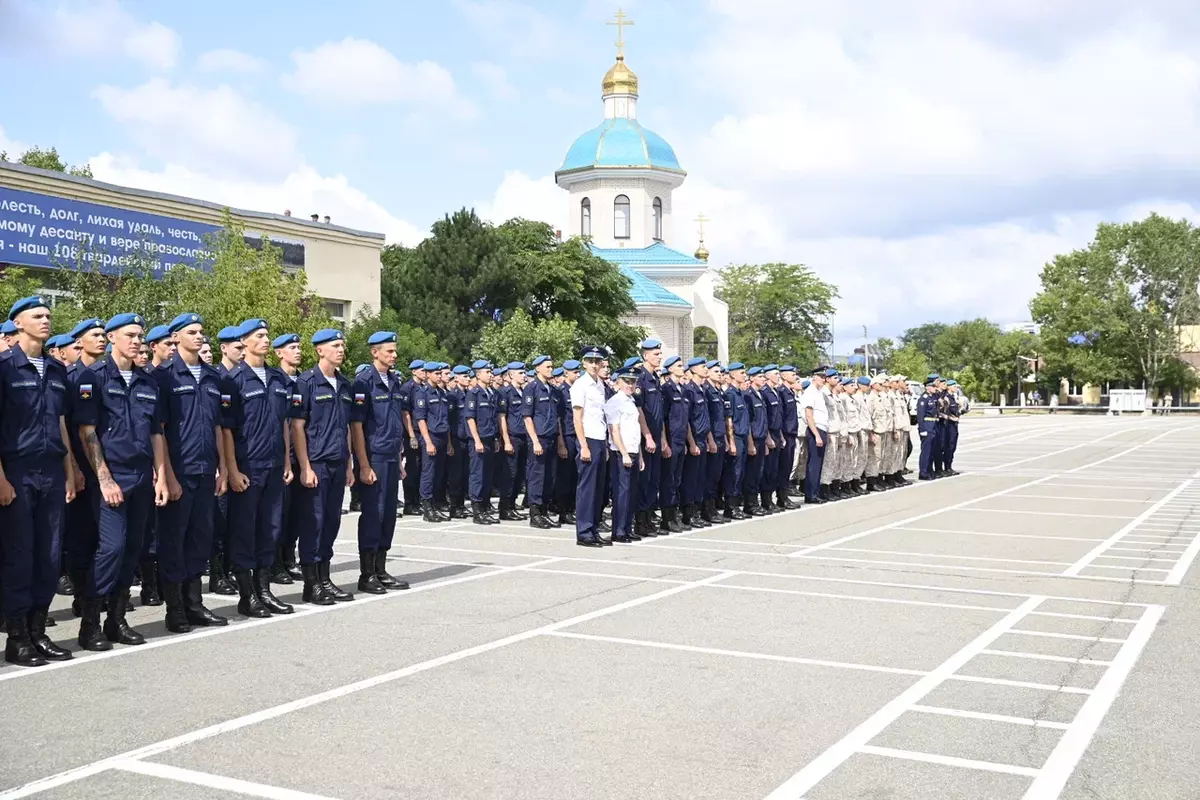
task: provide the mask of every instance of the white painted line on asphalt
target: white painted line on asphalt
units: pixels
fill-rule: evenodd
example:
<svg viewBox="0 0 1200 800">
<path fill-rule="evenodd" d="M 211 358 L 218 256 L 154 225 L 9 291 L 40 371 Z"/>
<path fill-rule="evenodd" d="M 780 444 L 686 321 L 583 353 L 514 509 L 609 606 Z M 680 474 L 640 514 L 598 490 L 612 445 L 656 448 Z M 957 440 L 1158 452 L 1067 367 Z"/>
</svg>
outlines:
<svg viewBox="0 0 1200 800">
<path fill-rule="evenodd" d="M 1175 564 L 1177 559 L 1169 558 L 1157 558 L 1146 556 L 1126 556 L 1104 555 L 1098 555 L 1095 559 L 1125 560 L 1138 562 L 1143 564 L 1157 562 L 1170 563 Z M 1110 550 L 1116 550 L 1116 548 L 1110 548 Z"/>
<path fill-rule="evenodd" d="M 544 634 L 551 637 L 621 644 L 694 653 L 789 663 L 802 665 L 910 676 L 926 676 L 926 672 L 918 670 L 789 656 L 678 644 L 674 643 L 585 634 L 561 631 Z"/>
<path fill-rule="evenodd" d="M 1164 606 L 1150 606 L 1137 623 L 1128 640 L 1115 657 L 1113 666 L 1107 670 L 1043 766 L 1038 776 L 1023 796 L 1023 800 L 1056 800 L 1063 790 L 1131 671 L 1160 621 L 1165 610 Z"/>
<path fill-rule="evenodd" d="M 1043 602 L 1043 597 L 1033 596 L 1027 600 L 880 709 L 768 795 L 766 800 L 793 800 L 802 796 L 863 748 L 909 709 L 920 701 Z"/>
<path fill-rule="evenodd" d="M 868 602 L 961 610 L 988 612 L 1006 614 L 1013 609 L 963 604 L 947 603 L 869 596 L 819 592 L 723 583 L 710 585 L 705 588 L 735 590 L 834 599 L 841 599 Z"/>
<path fill-rule="evenodd" d="M 1074 634 L 1037 631 L 1014 628 L 1008 632 L 1011 635 L 1017 635 L 1074 640 L 1093 642 L 1123 644 L 1127 639 L 1104 637 L 1090 636 Z"/>
<path fill-rule="evenodd" d="M 1151 500 L 1124 498 L 1087 497 L 1075 496 L 1051 495 L 1027 494 L 1013 494 L 1008 496 L 1012 498 L 1031 499 L 1041 499 L 1063 501 L 1102 502 L 1114 502 L 1146 504 L 1156 502 Z"/>
<path fill-rule="evenodd" d="M 1061 573 L 1047 571 L 1017 570 L 988 567 L 977 567 L 955 564 L 943 564 L 887 560 L 879 560 L 829 556 L 817 554 L 800 556 L 797 558 L 831 561 L 858 564 L 870 564 L 886 566 L 897 566 L 953 570 L 973 572 L 991 572 L 1004 574 L 1050 576 L 1057 576 Z M 1096 576 L 1078 576 L 1084 578 L 1092 578 Z"/>
<path fill-rule="evenodd" d="M 911 531 L 974 536 L 1014 538 L 1039 540 L 1096 542 L 1104 540 L 1098 537 L 1073 537 L 1025 534 L 994 532 L 973 531 L 957 529 L 943 529 L 912 527 L 905 526 L 892 529 L 898 531 Z"/>
<path fill-rule="evenodd" d="M 1062 656 L 995 649 L 984 649 L 981 654 L 1016 658 L 1020 659 L 1039 660 L 1088 666 L 1110 666 L 1112 662 L 1104 660 L 1097 660 Z"/>
<path fill-rule="evenodd" d="M 1027 510 L 1023 509 L 1010 509 L 965 507 L 954 510 L 976 513 L 991 513 L 1014 514 L 1038 516 L 1064 517 L 1086 519 L 1101 519 L 1117 521 L 1130 519 L 1124 515 L 1098 514 Z"/>
<path fill-rule="evenodd" d="M 1096 569 L 1117 570 L 1130 571 L 1153 572 L 1169 573 L 1171 571 L 1166 569 L 1137 566 L 1104 565 L 1092 563 L 1085 566 L 1086 569 Z M 1072 575 L 1071 577 L 1081 577 Z"/>
<path fill-rule="evenodd" d="M 1180 557 L 1176 565 L 1166 577 L 1165 582 L 1168 585 L 1180 585 L 1186 575 L 1192 564 L 1200 553 L 1200 536 L 1191 540 L 1187 548 Z"/>
<path fill-rule="evenodd" d="M 858 749 L 860 753 L 961 768 L 1026 776 L 1037 776 L 1038 769 L 1020 766 L 919 752 L 866 745 Z"/>
<path fill-rule="evenodd" d="M 336 800 L 330 797 L 273 786 L 151 762 L 128 760 L 114 765 L 112 769 L 139 774 L 150 777 L 184 783 L 254 797 L 265 798 L 269 800 Z"/>
<path fill-rule="evenodd" d="M 1064 694 L 1091 695 L 1093 690 L 1079 687 L 995 678 L 957 673 L 948 677 L 947 680 L 954 681 L 1028 689 Z"/>
<path fill-rule="evenodd" d="M 1065 565 L 1071 563 L 1057 561 L 996 558 L 988 558 L 970 555 L 964 556 L 922 552 L 880 550 L 859 548 L 834 547 L 827 550 L 842 552 L 873 553 L 888 555 L 934 558 L 992 562 L 1055 565 Z"/>
<path fill-rule="evenodd" d="M 1063 730 L 1067 729 L 1069 725 L 1064 723 L 1011 716 L 924 705 L 914 705 L 909 710 L 915 712 L 987 721 L 1001 722 L 1026 726 Z"/>
<path fill-rule="evenodd" d="M 1107 617 L 1057 612 L 1037 611 L 1031 613 L 1031 616 L 1042 616 L 1067 619 L 1074 619 L 1088 621 L 1095 621 L 1107 623 L 1113 623 L 1136 624 L 1137 620 L 1120 617 Z M 1132 606 L 1138 604 L 1129 604 Z"/>
<path fill-rule="evenodd" d="M 460 650 L 383 674 L 368 678 L 212 725 L 49 776 L 0 793 L 0 800 L 16 800 L 79 781 L 113 768 L 126 761 L 150 758 L 178 748 L 264 722 L 423 672 L 541 636 L 545 634 L 669 597 L 694 588 L 736 576 L 737 571 L 722 571 L 700 580 L 655 592 L 522 632 Z"/>
</svg>

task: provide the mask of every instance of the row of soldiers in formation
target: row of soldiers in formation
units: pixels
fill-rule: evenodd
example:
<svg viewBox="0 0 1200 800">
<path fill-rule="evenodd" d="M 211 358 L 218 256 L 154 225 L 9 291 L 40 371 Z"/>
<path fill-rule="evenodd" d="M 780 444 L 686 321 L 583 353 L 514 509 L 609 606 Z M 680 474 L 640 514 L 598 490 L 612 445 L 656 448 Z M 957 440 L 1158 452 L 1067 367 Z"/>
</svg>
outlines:
<svg viewBox="0 0 1200 800">
<path fill-rule="evenodd" d="M 342 332 L 325 328 L 312 336 L 319 363 L 302 373 L 299 335 L 270 336 L 267 321 L 253 318 L 217 334 L 222 359 L 215 368 L 201 317 L 187 313 L 149 331 L 137 313 L 82 321 L 68 334 L 51 338 L 51 313 L 45 298 L 30 296 L 13 305 L 0 342 L 0 457 L 0 519 L 4 524 L 0 601 L 7 628 L 6 661 L 31 667 L 73 655 L 47 637 L 48 611 L 63 566 L 81 624 L 78 643 L 89 651 L 146 641 L 126 620 L 134 578 L 140 570 L 144 605 L 165 604 L 168 631 L 228 623 L 203 605 L 201 578 L 208 573 L 210 591 L 239 595 L 238 613 L 254 618 L 294 611 L 272 594 L 271 584 L 303 580 L 303 601 L 325 605 L 354 599 L 329 577 L 346 487 L 358 488 L 359 590 L 374 594 L 409 587 L 385 570 L 404 486 L 404 509 L 433 522 L 470 515 L 479 525 L 526 518 L 516 501 L 522 495 L 530 524 L 541 529 L 574 523 L 579 544 L 597 547 L 792 508 L 801 482 L 808 502 L 817 503 L 905 484 L 909 415 L 903 378 L 850 379 L 824 368 L 801 382 L 794 368 L 663 357 L 660 341 L 642 341 L 639 355 L 611 371 L 608 350 L 592 346 L 557 369 L 547 355 L 522 364 L 412 362 L 407 381 L 396 370 L 396 334 L 381 331 L 368 338 L 373 360 L 350 381 L 339 371 L 346 354 Z M 280 367 L 266 364 L 273 350 Z"/>
</svg>

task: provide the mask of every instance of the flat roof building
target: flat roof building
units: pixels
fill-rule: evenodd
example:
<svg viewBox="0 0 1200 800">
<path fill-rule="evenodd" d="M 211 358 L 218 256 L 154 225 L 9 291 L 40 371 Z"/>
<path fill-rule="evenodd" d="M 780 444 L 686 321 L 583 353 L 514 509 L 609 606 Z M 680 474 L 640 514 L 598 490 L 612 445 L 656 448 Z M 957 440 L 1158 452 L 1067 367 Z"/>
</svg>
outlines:
<svg viewBox="0 0 1200 800">
<path fill-rule="evenodd" d="M 52 271 L 70 267 L 85 260 L 98 262 L 100 270 L 117 273 L 131 251 L 142 250 L 157 273 L 181 264 L 192 264 L 203 257 L 204 238 L 220 229 L 227 205 L 121 186 L 7 162 L 0 162 L 0 264 Z M 386 242 L 383 234 L 351 229 L 313 218 L 228 208 L 233 217 L 245 225 L 247 237 L 266 237 L 282 248 L 285 268 L 305 270 L 309 290 L 324 299 L 329 314 L 347 324 L 364 308 L 380 309 L 380 252 Z"/>
</svg>

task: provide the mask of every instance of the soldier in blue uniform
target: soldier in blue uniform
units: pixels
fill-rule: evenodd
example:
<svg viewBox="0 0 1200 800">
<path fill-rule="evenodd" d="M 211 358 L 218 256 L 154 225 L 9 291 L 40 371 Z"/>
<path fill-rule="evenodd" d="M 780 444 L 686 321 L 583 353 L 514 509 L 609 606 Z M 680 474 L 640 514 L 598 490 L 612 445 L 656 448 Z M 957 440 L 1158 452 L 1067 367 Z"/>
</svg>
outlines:
<svg viewBox="0 0 1200 800">
<path fill-rule="evenodd" d="M 788 510 L 799 507 L 790 498 L 791 477 L 796 459 L 796 450 L 799 433 L 799 422 L 797 398 L 790 384 L 796 373 L 795 367 L 791 365 L 782 365 L 779 372 L 780 378 L 776 390 L 781 402 L 782 414 L 782 427 L 781 431 L 783 442 L 780 452 L 776 485 L 776 505 Z"/>
<path fill-rule="evenodd" d="M 933 480 L 933 461 L 935 453 L 938 417 L 937 400 L 937 375 L 929 375 L 925 381 L 925 393 L 917 400 L 917 423 L 921 446 L 919 461 L 919 480 Z"/>
<path fill-rule="evenodd" d="M 572 386 L 579 376 L 581 365 L 580 360 L 570 359 L 563 363 L 563 382 L 557 389 L 557 401 L 565 451 L 557 466 L 555 493 L 559 515 L 558 522 L 562 525 L 575 525 L 576 521 L 575 507 L 578 472 L 577 461 L 579 444 L 573 422 L 570 394 Z"/>
<path fill-rule="evenodd" d="M 516 502 L 524 475 L 528 443 L 528 436 L 524 426 L 522 411 L 526 368 L 523 362 L 510 362 L 506 368 L 508 384 L 500 389 L 500 431 L 503 451 L 497 488 L 499 496 L 499 519 L 506 521 L 523 521 L 526 517 L 517 510 Z"/>
<path fill-rule="evenodd" d="M 499 522 L 491 513 L 490 498 L 494 473 L 494 462 L 498 448 L 498 397 L 492 386 L 493 378 L 492 365 L 485 360 L 476 360 L 472 365 L 478 384 L 467 392 L 467 400 L 463 415 L 470 435 L 468 493 L 472 508 L 474 524 L 489 525 Z"/>
<path fill-rule="evenodd" d="M 768 415 L 767 404 L 760 390 L 766 382 L 761 367 L 752 367 L 747 372 L 747 384 L 743 392 L 751 417 L 750 435 L 747 442 L 747 461 L 743 479 L 744 513 L 749 516 L 764 516 L 770 513 L 769 509 L 762 506 L 760 500 L 761 483 L 768 449 L 767 441 L 768 433 Z"/>
<path fill-rule="evenodd" d="M 445 479 L 445 460 L 450 443 L 449 438 L 450 425 L 448 404 L 440 376 L 441 362 L 425 362 L 426 384 L 414 393 L 412 416 L 423 446 L 420 488 L 420 500 L 426 522 L 444 522 L 449 520 L 435 506 L 436 489 Z"/>
<path fill-rule="evenodd" d="M 37 296 L 17 300 L 7 316 L 17 330 L 15 346 L 0 357 L 0 524 L 3 552 L 0 571 L 3 589 L 0 598 L 6 625 L 5 661 L 21 666 L 43 666 L 49 661 L 69 660 L 73 654 L 53 643 L 45 634 L 48 610 L 56 590 L 61 569 L 61 544 L 65 506 L 75 498 L 74 466 L 66 426 L 66 414 L 69 402 L 67 368 L 42 350 L 51 333 L 51 312 L 45 298 Z"/>
<path fill-rule="evenodd" d="M 725 519 L 738 520 L 746 518 L 743 509 L 745 503 L 743 482 L 748 451 L 751 421 L 750 409 L 743 389 L 747 379 L 745 365 L 741 362 L 733 362 L 728 366 L 729 384 L 723 394 L 723 404 L 728 421 L 727 430 L 726 466 L 723 472 L 723 484 L 724 500 L 723 515 Z"/>
<path fill-rule="evenodd" d="M 530 527 L 542 529 L 554 528 L 558 525 L 548 514 L 547 506 L 553 491 L 560 450 L 566 450 L 561 433 L 559 409 L 549 380 L 554 369 L 552 359 L 547 355 L 539 355 L 531 362 L 536 375 L 524 388 L 522 394 L 522 417 L 529 448 L 526 487 L 530 510 Z"/>
<path fill-rule="evenodd" d="M 656 338 L 649 338 L 638 344 L 643 364 L 636 374 L 638 379 L 633 397 L 639 409 L 642 432 L 642 448 L 644 468 L 636 474 L 638 503 L 634 529 L 637 534 L 644 537 L 656 535 L 659 520 L 655 518 L 655 512 L 659 510 L 659 495 L 662 465 L 664 406 L 658 372 L 662 363 L 662 342 Z"/>
<path fill-rule="evenodd" d="M 356 377 L 352 387 L 351 437 L 357 465 L 362 509 L 358 522 L 358 541 L 360 561 L 359 590 L 371 594 L 383 594 L 389 589 L 408 589 L 409 584 L 390 575 L 386 569 L 386 557 L 393 543 L 402 474 L 400 455 L 405 436 L 400 382 L 392 369 L 395 363 L 397 335 L 389 330 L 372 333 L 367 342 L 371 351 L 372 363 Z"/>
<path fill-rule="evenodd" d="M 418 427 L 412 416 L 416 395 L 424 387 L 426 379 L 425 361 L 421 359 L 413 359 L 408 365 L 410 377 L 401 384 L 402 411 L 404 419 L 405 437 L 403 452 L 405 475 L 402 481 L 403 491 L 403 515 L 413 516 L 421 514 L 420 501 L 420 482 L 423 445 Z"/>
<path fill-rule="evenodd" d="M 167 467 L 169 502 L 158 511 L 159 557 L 168 631 L 179 633 L 189 632 L 193 626 L 224 626 L 228 621 L 205 608 L 202 598 L 202 575 L 213 548 L 213 498 L 226 493 L 229 473 L 222 440 L 221 424 L 229 399 L 216 369 L 200 360 L 199 352 L 204 340 L 203 321 L 198 314 L 187 313 L 177 316 L 168 326 L 168 334 L 176 340 L 177 353 L 152 372 L 162 400 L 164 431 L 168 454 Z"/>
<path fill-rule="evenodd" d="M 690 527 L 706 528 L 712 525 L 697 512 L 704 501 L 704 493 L 707 474 L 707 458 L 717 450 L 711 438 L 711 424 L 704 387 L 707 376 L 706 360 L 702 357 L 694 357 L 687 362 L 683 390 L 688 409 L 688 422 L 692 437 L 684 463 L 681 487 L 682 525 L 685 530 Z"/>
<path fill-rule="evenodd" d="M 468 517 L 465 507 L 469 476 L 469 454 L 472 444 L 465 418 L 466 394 L 472 370 L 466 365 L 457 365 L 452 370 L 446 394 L 449 412 L 451 445 L 448 449 L 446 472 L 446 489 L 449 505 L 449 518 L 454 519 L 464 519 Z"/>
<path fill-rule="evenodd" d="M 128 625 L 125 617 L 134 570 L 140 552 L 147 514 L 154 505 L 163 506 L 168 501 L 166 443 L 163 435 L 164 405 L 157 382 L 144 370 L 133 365 L 142 344 L 144 322 L 140 315 L 128 313 L 115 316 L 105 325 L 105 334 L 113 349 L 106 361 L 83 370 L 76 384 L 74 423 L 79 425 L 81 442 L 98 482 L 99 491 L 94 497 L 99 540 L 83 590 L 82 619 L 78 640 L 81 647 L 88 650 L 109 650 L 113 643 L 144 645 L 144 637 Z M 107 617 L 101 629 L 100 610 L 107 597 Z"/>
<path fill-rule="evenodd" d="M 664 426 L 659 501 L 662 514 L 660 532 L 676 533 L 684 531 L 682 518 L 678 506 L 686 457 L 694 445 L 689 423 L 690 411 L 682 382 L 684 366 L 679 355 L 672 355 L 665 360 L 663 368 L 667 371 L 667 379 L 659 386 L 663 399 Z"/>
<path fill-rule="evenodd" d="M 952 379 L 945 382 L 946 388 L 947 411 L 945 420 L 946 426 L 945 442 L 943 446 L 942 459 L 943 475 L 952 476 L 960 474 L 952 468 L 958 442 L 959 422 L 962 411 L 957 381 Z"/>
<path fill-rule="evenodd" d="M 282 505 L 282 513 L 276 558 L 270 576 L 271 583 L 290 585 L 303 577 L 297 565 L 296 552 L 298 533 L 298 514 L 293 510 L 298 494 L 295 490 L 299 469 L 294 450 L 290 445 L 290 421 L 287 435 L 292 481 L 285 482 Z M 292 393 L 291 388 L 299 375 L 303 356 L 299 335 L 295 333 L 285 333 L 275 337 L 271 344 L 279 364 L 279 369 L 288 380 L 289 398 Z"/>
<path fill-rule="evenodd" d="M 763 466 L 759 489 L 761 504 L 764 510 L 770 513 L 780 510 L 773 502 L 775 491 L 777 484 L 780 459 L 783 443 L 783 402 L 774 386 L 779 383 L 779 366 L 772 363 L 763 367 L 762 377 L 763 381 L 760 392 L 766 404 L 768 433 L 766 442 L 767 451 Z"/>
<path fill-rule="evenodd" d="M 344 337 L 340 330 L 320 329 L 310 339 L 317 349 L 318 365 L 301 374 L 293 386 L 291 434 L 300 469 L 298 495 L 300 561 L 304 580 L 303 601 L 323 605 L 353 600 L 353 596 L 333 583 L 330 576 L 330 563 L 341 520 L 341 510 L 346 487 L 355 481 L 349 459 L 350 454 L 348 429 L 353 401 L 349 382 L 338 370 L 345 358 Z"/>
<path fill-rule="evenodd" d="M 232 570 L 232 547 L 230 541 L 232 533 L 228 512 L 229 495 L 226 493 L 215 498 L 213 506 L 214 518 L 213 549 L 209 567 L 209 592 L 221 595 L 237 595 L 237 590 L 231 576 Z M 239 326 L 226 326 L 216 333 L 221 358 L 215 366 L 219 376 L 222 380 L 241 363 L 244 356 L 244 347 L 240 338 Z"/>
<path fill-rule="evenodd" d="M 103 330 L 104 322 L 96 317 L 78 322 L 69 334 L 80 347 L 78 359 L 67 369 L 69 401 L 67 412 L 68 435 L 75 465 L 76 485 L 76 500 L 67 505 L 64 547 L 67 553 L 66 562 L 73 596 L 72 611 L 77 616 L 82 615 L 81 588 L 90 569 L 98 538 L 94 508 L 93 494 L 98 491 L 98 485 L 79 440 L 78 427 L 73 419 L 74 399 L 77 395 L 77 380 L 86 368 L 95 364 L 104 357 L 107 341 Z"/>
</svg>

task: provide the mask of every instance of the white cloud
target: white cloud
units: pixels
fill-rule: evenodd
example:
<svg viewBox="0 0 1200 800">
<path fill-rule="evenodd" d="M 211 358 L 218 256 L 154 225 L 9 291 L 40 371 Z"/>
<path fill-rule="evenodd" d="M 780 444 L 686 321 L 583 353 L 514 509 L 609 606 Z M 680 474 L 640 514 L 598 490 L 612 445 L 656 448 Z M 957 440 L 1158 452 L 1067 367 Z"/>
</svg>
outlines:
<svg viewBox="0 0 1200 800">
<path fill-rule="evenodd" d="M 13 139 L 8 138 L 3 126 L 0 126 L 0 152 L 5 152 L 10 161 L 14 161 L 24 152 L 29 149 L 28 145 Z"/>
<path fill-rule="evenodd" d="M 327 42 L 309 50 L 296 50 L 291 54 L 296 69 L 283 77 L 284 87 L 321 102 L 346 106 L 391 103 L 403 103 L 427 109 L 437 109 L 459 118 L 469 118 L 475 115 L 475 109 L 459 92 L 452 76 L 445 68 L 432 61 L 402 62 L 386 49 L 372 41 L 348 37 L 338 42 Z"/>
<path fill-rule="evenodd" d="M 509 53 L 523 58 L 544 59 L 561 52 L 570 37 L 553 19 L 530 6 L 510 0 L 454 0 L 454 6 L 467 23 L 483 36 L 502 46 Z"/>
<path fill-rule="evenodd" d="M 206 72 L 221 72 L 247 74 L 254 74 L 261 73 L 267 65 L 262 59 L 234 49 L 216 49 L 204 53 L 198 58 L 197 65 L 200 70 Z"/>
<path fill-rule="evenodd" d="M 155 70 L 169 70 L 177 64 L 182 46 L 181 38 L 174 30 L 156 21 L 144 22 L 127 12 L 118 0 L 96 0 L 89 2 L 34 3 L 28 0 L 11 0 L 0 4 L 0 39 L 17 52 L 35 53 L 41 57 L 48 53 L 61 58 L 96 58 L 119 57 L 129 58 Z"/>
<path fill-rule="evenodd" d="M 510 82 L 506 70 L 501 66 L 485 60 L 471 64 L 472 71 L 476 77 L 489 91 L 496 100 L 511 100 L 517 96 L 517 92 Z"/>
<path fill-rule="evenodd" d="M 226 85 L 210 89 L 174 84 L 164 79 L 156 78 L 130 89 L 111 86 L 100 86 L 92 93 L 112 118 L 127 127 L 130 136 L 150 154 L 165 161 L 218 174 L 239 174 L 249 176 L 280 176 L 295 168 L 301 161 L 293 129 L 269 111 Z"/>
<path fill-rule="evenodd" d="M 519 217 L 546 222 L 559 230 L 565 230 L 567 207 L 567 193 L 556 185 L 553 175 L 534 179 L 522 172 L 514 170 L 507 172 L 492 198 L 476 202 L 474 206 L 480 218 L 499 224 L 514 217 Z"/>
</svg>

